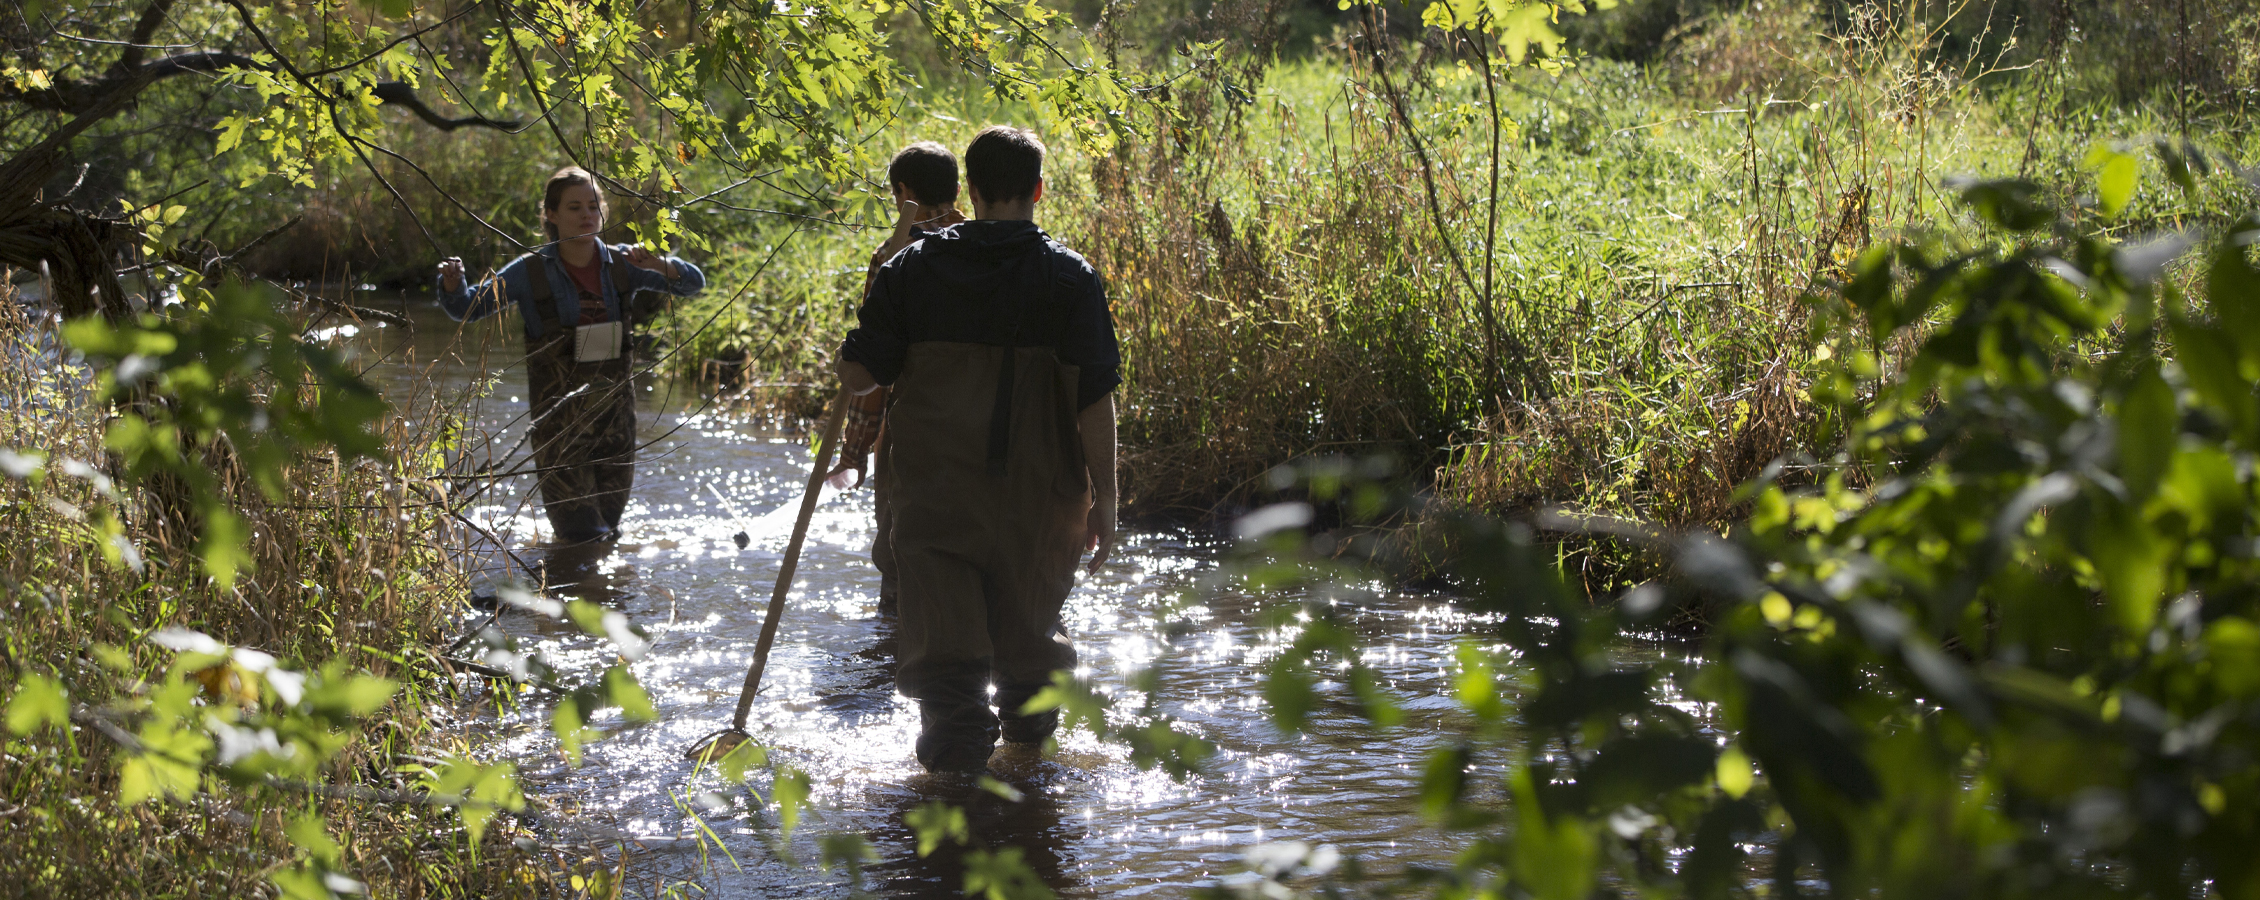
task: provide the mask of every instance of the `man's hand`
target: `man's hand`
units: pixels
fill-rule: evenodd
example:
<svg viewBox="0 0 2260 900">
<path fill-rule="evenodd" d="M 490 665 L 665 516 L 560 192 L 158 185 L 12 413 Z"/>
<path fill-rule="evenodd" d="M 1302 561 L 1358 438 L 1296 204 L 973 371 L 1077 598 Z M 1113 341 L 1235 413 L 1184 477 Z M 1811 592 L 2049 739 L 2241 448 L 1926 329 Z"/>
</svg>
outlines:
<svg viewBox="0 0 2260 900">
<path fill-rule="evenodd" d="M 443 289 L 452 292 L 461 289 L 465 283 L 463 261 L 458 257 L 450 257 L 442 261 L 439 267 Z"/>
<path fill-rule="evenodd" d="M 627 261 L 632 265 L 665 275 L 669 281 L 679 280 L 679 271 L 672 261 L 651 252 L 640 245 L 630 246 L 626 254 Z"/>
<path fill-rule="evenodd" d="M 896 203 L 898 215 L 891 244 L 907 245 L 909 236 L 914 227 L 925 220 L 928 216 L 924 206 L 916 200 L 903 196 L 897 196 Z"/>
<path fill-rule="evenodd" d="M 1088 514 L 1087 529 L 1089 535 L 1086 549 L 1094 553 L 1086 567 L 1087 574 L 1095 575 L 1111 557 L 1116 536 L 1116 499 L 1111 496 L 1095 498 Z"/>
<path fill-rule="evenodd" d="M 1089 536 L 1087 549 L 1094 552 L 1086 570 L 1094 575 L 1111 556 L 1116 535 L 1118 490 L 1116 471 L 1116 436 L 1115 405 L 1110 394 L 1088 405 L 1077 416 L 1077 427 L 1089 473 L 1093 502 L 1088 515 L 1087 531 Z"/>
<path fill-rule="evenodd" d="M 867 476 L 866 468 L 868 456 L 862 453 L 844 453 L 835 467 L 826 477 L 828 482 L 836 489 L 851 490 L 862 486 Z M 852 485 L 845 483 L 845 473 L 853 471 L 856 477 Z"/>
</svg>

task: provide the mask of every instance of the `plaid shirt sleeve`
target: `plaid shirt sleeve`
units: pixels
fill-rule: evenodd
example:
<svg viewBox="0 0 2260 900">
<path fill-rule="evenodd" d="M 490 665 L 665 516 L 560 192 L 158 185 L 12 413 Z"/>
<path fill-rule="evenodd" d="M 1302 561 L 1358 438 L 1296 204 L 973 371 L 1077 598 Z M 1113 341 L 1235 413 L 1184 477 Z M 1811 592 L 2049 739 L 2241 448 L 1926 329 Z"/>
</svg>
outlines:
<svg viewBox="0 0 2260 900">
<path fill-rule="evenodd" d="M 884 386 L 871 392 L 851 399 L 847 407 L 842 446 L 843 459 L 860 458 L 871 452 L 879 435 L 890 390 Z"/>
</svg>

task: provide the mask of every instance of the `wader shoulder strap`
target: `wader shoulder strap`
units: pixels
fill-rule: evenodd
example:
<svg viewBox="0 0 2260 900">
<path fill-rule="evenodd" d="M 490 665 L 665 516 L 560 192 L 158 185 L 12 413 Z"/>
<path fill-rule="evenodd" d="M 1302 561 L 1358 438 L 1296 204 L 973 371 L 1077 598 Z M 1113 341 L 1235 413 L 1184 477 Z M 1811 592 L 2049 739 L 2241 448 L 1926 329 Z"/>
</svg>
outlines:
<svg viewBox="0 0 2260 900">
<path fill-rule="evenodd" d="M 1011 429 L 1011 413 L 1016 374 L 1017 343 L 1024 323 L 1027 292 L 1016 292 L 1011 307 L 1012 329 L 1000 363 L 996 392 L 993 402 L 987 450 L 986 468 L 991 477 L 1002 477 L 1005 473 Z M 1046 282 L 1056 294 L 1064 287 L 1072 285 L 1072 281 L 1056 268 L 1057 259 L 1045 252 L 1046 260 L 1055 263 L 1053 277 Z M 1025 265 L 1029 257 L 1023 257 L 1019 265 Z"/>
<path fill-rule="evenodd" d="M 539 254 L 528 254 L 521 258 L 528 260 L 530 300 L 534 308 L 534 314 L 541 327 L 543 335 L 552 337 L 562 327 L 556 311 L 555 294 L 545 262 Z"/>
<path fill-rule="evenodd" d="M 986 470 L 991 477 L 1005 476 L 1011 426 L 1011 412 L 1016 371 L 1017 344 L 1024 318 L 1025 292 L 1016 292 L 1010 305 L 1011 335 L 1003 349 L 992 408 L 986 458 Z M 1015 264 L 1015 269 L 1026 264 L 1027 256 Z M 998 282 L 1009 283 L 1009 279 L 1000 277 Z"/>
<path fill-rule="evenodd" d="M 633 277 L 634 267 L 626 261 L 626 254 L 614 251 L 611 266 L 611 281 L 618 300 L 620 321 L 633 327 L 635 319 L 640 318 L 635 312 L 634 299 L 643 292 L 633 286 Z"/>
</svg>

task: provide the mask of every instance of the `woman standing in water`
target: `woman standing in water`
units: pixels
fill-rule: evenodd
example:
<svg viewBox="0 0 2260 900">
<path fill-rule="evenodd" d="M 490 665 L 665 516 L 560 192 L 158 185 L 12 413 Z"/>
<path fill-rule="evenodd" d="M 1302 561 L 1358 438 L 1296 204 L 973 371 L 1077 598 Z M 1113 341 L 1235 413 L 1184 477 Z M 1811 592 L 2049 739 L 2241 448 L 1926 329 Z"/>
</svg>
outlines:
<svg viewBox="0 0 2260 900">
<path fill-rule="evenodd" d="M 479 285 L 467 285 L 462 260 L 450 257 L 439 266 L 439 296 L 444 309 L 459 322 L 480 319 L 514 307 L 523 319 L 532 418 L 531 438 L 540 495 L 557 539 L 566 544 L 616 539 L 632 483 L 635 425 L 631 332 L 654 309 L 636 299 L 693 295 L 705 287 L 704 275 L 695 265 L 633 245 L 607 245 L 598 239 L 608 210 L 592 174 L 569 166 L 551 175 L 544 192 L 542 220 L 550 242 L 507 264 Z"/>
</svg>

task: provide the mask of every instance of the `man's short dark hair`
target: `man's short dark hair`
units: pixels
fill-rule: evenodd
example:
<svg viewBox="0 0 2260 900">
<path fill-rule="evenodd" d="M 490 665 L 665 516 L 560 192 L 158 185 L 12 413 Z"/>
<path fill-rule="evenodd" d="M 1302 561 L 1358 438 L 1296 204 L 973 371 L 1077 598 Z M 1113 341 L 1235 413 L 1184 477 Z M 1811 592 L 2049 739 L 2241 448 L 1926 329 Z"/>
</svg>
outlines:
<svg viewBox="0 0 2260 900">
<path fill-rule="evenodd" d="M 955 203 L 958 193 L 958 170 L 956 157 L 941 144 L 931 141 L 921 141 L 906 146 L 894 156 L 888 168 L 889 183 L 903 185 L 916 201 L 925 206 L 938 206 Z"/>
<path fill-rule="evenodd" d="M 965 156 L 967 182 L 988 203 L 1012 202 L 1032 197 L 1042 176 L 1042 164 L 1047 149 L 1032 131 L 1004 125 L 992 125 L 979 133 L 970 144 Z"/>
</svg>

